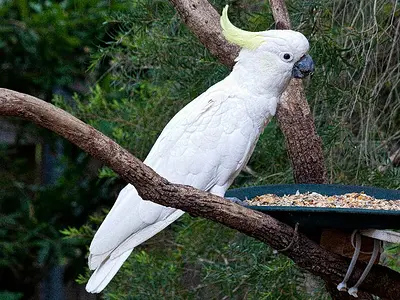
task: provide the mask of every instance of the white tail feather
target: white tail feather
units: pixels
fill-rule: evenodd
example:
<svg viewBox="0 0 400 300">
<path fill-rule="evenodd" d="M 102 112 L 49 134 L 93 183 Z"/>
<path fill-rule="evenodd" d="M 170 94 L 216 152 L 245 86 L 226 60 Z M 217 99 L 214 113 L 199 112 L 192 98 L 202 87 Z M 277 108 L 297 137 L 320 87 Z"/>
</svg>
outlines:
<svg viewBox="0 0 400 300">
<path fill-rule="evenodd" d="M 165 220 L 154 224 L 145 228 L 136 234 L 131 236 L 116 249 L 111 254 L 111 258 L 117 257 L 126 251 L 132 249 L 141 244 L 155 235 L 160 232 L 184 214 L 184 212 L 180 210 L 177 210 Z"/>
<path fill-rule="evenodd" d="M 90 270 L 95 270 L 86 286 L 87 292 L 96 293 L 101 292 L 114 276 L 135 247 L 147 240 L 162 230 L 181 216 L 185 212 L 175 209 L 166 207 L 141 199 L 136 190 L 132 185 L 128 185 L 120 193 L 115 204 L 101 225 L 92 242 L 90 248 L 90 253 L 88 261 Z"/>
<path fill-rule="evenodd" d="M 111 251 L 104 254 L 99 255 L 89 254 L 88 261 L 88 265 L 90 270 L 95 270 L 100 266 L 103 261 L 107 259 L 108 256 L 110 256 Z"/>
<path fill-rule="evenodd" d="M 96 270 L 92 275 L 89 280 L 86 286 L 86 291 L 92 293 L 98 293 L 102 291 L 108 284 L 118 271 L 122 265 L 129 256 L 133 250 L 131 250 L 124 253 L 118 257 L 113 259 L 107 258 Z"/>
</svg>

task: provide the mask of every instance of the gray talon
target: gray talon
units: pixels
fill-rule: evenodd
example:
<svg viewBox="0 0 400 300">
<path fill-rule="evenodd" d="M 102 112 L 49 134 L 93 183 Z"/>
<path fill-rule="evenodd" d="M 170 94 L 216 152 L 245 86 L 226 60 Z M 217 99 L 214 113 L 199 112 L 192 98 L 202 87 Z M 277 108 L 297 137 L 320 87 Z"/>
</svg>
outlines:
<svg viewBox="0 0 400 300">
<path fill-rule="evenodd" d="M 234 203 L 244 206 L 249 206 L 249 204 L 248 203 L 244 201 L 239 199 L 240 198 L 232 197 L 227 197 L 224 199 L 226 199 Z"/>
</svg>

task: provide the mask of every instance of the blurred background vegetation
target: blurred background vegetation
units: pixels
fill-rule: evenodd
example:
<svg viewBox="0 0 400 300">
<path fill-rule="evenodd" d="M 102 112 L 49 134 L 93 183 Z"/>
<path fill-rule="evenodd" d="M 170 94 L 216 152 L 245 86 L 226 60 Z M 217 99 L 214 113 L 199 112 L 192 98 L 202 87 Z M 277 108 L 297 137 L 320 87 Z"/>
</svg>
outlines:
<svg viewBox="0 0 400 300">
<path fill-rule="evenodd" d="M 75 0 L 54 1 L 0 0 L 0 86 L 37 96 L 50 101 L 104 132 L 141 159 L 145 157 L 160 132 L 172 116 L 186 104 L 229 73 L 227 68 L 218 63 L 182 23 L 168 1 L 156 0 L 111 1 Z M 287 2 L 294 28 L 304 33 L 311 42 L 311 54 L 317 66 L 314 76 L 305 82 L 308 100 L 313 112 L 318 132 L 323 140 L 328 176 L 331 183 L 368 185 L 400 190 L 400 158 L 397 154 L 400 142 L 400 9 L 397 1 L 292 0 Z M 88 272 L 84 270 L 86 251 L 94 232 L 124 184 L 113 172 L 66 142 L 43 130 L 21 121 L 12 119 L 0 119 L 3 137 L 0 147 L 0 287 L 0 299 L 60 299 L 60 288 L 66 288 L 65 297 L 69 299 L 86 299 L 85 293 L 76 291 L 73 282 L 76 277 L 81 284 L 87 280 Z M 104 292 L 104 299 L 329 299 L 321 284 L 314 281 L 285 257 L 276 254 L 267 246 L 244 235 L 205 220 L 186 215 L 172 226 L 138 248 Z M 273 120 L 261 137 L 249 165 L 254 174 L 242 173 L 233 185 L 238 186 L 293 182 L 290 164 L 286 155 L 283 136 Z M 267 1 L 219 1 L 211 1 L 219 11 L 228 3 L 232 22 L 245 29 L 255 31 L 275 27 Z M 400 271 L 398 247 L 387 248 L 385 263 Z M 59 294 L 52 294 L 58 286 Z"/>
</svg>

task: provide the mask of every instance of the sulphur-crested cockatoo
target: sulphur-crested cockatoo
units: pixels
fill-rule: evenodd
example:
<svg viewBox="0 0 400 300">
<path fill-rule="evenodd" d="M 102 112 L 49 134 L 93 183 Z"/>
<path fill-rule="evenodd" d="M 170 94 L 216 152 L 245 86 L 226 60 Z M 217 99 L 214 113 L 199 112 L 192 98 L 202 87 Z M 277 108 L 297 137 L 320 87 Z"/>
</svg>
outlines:
<svg viewBox="0 0 400 300">
<path fill-rule="evenodd" d="M 214 85 L 191 102 L 172 118 L 160 135 L 144 162 L 162 176 L 173 183 L 189 185 L 222 197 L 234 179 L 249 160 L 260 134 L 270 119 L 274 115 L 281 95 L 292 77 L 301 78 L 314 70 L 312 58 L 308 55 L 309 43 L 301 33 L 289 30 L 273 30 L 258 32 L 248 32 L 237 28 L 229 22 L 226 6 L 221 17 L 222 33 L 228 41 L 242 48 L 231 73 L 223 80 Z M 87 291 L 95 293 L 102 291 L 114 276 L 135 247 L 155 235 L 184 214 L 181 210 L 162 206 L 141 198 L 133 185 L 128 184 L 120 193 L 114 205 L 95 235 L 90 247 L 89 268 L 95 270 L 86 286 Z"/>
</svg>

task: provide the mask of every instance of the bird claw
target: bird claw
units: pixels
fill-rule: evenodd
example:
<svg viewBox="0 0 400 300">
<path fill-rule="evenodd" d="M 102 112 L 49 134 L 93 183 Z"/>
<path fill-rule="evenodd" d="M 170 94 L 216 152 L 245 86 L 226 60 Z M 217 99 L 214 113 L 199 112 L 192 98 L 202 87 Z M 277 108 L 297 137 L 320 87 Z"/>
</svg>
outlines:
<svg viewBox="0 0 400 300">
<path fill-rule="evenodd" d="M 348 292 L 350 295 L 356 298 L 358 298 L 358 293 L 357 295 L 358 289 L 357 287 L 353 287 L 349 289 Z"/>
<path fill-rule="evenodd" d="M 343 282 L 342 281 L 339 285 L 338 283 L 337 289 L 340 291 L 346 291 L 347 289 L 347 284 Z"/>
<path fill-rule="evenodd" d="M 250 205 L 246 202 L 235 197 L 227 197 L 224 199 L 226 199 L 234 203 L 238 204 L 242 206 L 248 206 Z"/>
</svg>

